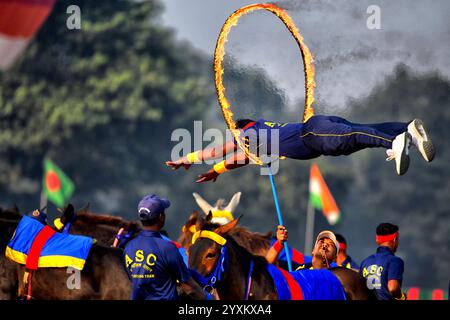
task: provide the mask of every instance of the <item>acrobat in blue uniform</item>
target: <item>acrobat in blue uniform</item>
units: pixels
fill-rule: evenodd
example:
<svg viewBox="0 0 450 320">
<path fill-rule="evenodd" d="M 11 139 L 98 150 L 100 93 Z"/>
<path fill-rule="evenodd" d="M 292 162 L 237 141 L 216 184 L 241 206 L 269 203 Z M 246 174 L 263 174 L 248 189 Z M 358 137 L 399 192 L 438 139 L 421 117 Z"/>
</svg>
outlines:
<svg viewBox="0 0 450 320">
<path fill-rule="evenodd" d="M 364 124 L 354 123 L 340 117 L 334 116 L 315 115 L 304 123 L 283 123 L 262 119 L 256 121 L 248 119 L 238 120 L 236 124 L 237 128 L 242 130 L 241 138 L 247 143 L 250 152 L 259 156 L 266 155 L 283 157 L 304 160 L 316 158 L 323 155 L 328 156 L 334 156 L 349 155 L 362 149 L 379 147 L 387 149 L 388 160 L 395 160 L 397 173 L 401 175 L 405 173 L 409 166 L 409 148 L 412 144 L 417 148 L 425 160 L 429 162 L 433 160 L 435 153 L 434 147 L 427 133 L 421 120 L 415 119 L 407 123 L 401 122 L 391 122 L 371 124 Z M 219 146 L 193 152 L 175 161 L 167 161 L 166 164 L 176 170 L 182 166 L 186 169 L 193 163 L 220 158 L 227 154 L 236 151 L 237 143 L 233 140 Z M 197 182 L 215 181 L 222 172 L 246 165 L 249 159 L 242 153 L 238 153 L 215 165 L 210 171 L 199 176 Z"/>
</svg>

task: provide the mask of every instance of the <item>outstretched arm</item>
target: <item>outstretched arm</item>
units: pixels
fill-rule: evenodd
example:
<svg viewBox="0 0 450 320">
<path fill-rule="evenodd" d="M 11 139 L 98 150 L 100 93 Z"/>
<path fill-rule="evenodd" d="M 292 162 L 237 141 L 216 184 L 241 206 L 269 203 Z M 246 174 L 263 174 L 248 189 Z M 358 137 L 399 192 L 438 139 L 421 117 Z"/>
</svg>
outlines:
<svg viewBox="0 0 450 320">
<path fill-rule="evenodd" d="M 214 165 L 212 169 L 205 173 L 198 176 L 197 183 L 203 183 L 201 182 L 211 181 L 215 182 L 218 176 L 222 173 L 226 171 L 241 167 L 246 165 L 249 163 L 249 159 L 247 157 L 243 152 L 238 152 L 228 159 Z"/>
<path fill-rule="evenodd" d="M 200 150 L 190 153 L 186 156 L 181 158 L 176 161 L 167 161 L 165 164 L 175 170 L 182 166 L 188 170 L 192 163 L 215 159 L 224 157 L 227 154 L 236 150 L 237 150 L 237 146 L 235 145 L 234 141 L 231 140 L 225 143 L 225 144 Z"/>
</svg>

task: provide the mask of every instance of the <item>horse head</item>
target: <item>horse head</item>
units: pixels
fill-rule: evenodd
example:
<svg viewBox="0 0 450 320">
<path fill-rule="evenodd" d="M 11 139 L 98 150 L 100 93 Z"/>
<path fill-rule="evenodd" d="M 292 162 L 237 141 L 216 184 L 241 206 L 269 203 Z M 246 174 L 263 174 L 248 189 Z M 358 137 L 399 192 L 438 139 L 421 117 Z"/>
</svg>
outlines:
<svg viewBox="0 0 450 320">
<path fill-rule="evenodd" d="M 229 264 L 226 242 L 232 240 L 227 236 L 231 230 L 235 228 L 239 221 L 240 217 L 224 225 L 219 226 L 211 222 L 213 214 L 209 213 L 206 217 L 198 220 L 196 226 L 197 230 L 192 237 L 192 244 L 189 248 L 189 266 L 195 271 L 194 276 L 198 282 L 202 284 L 205 288 L 208 287 L 214 288 L 215 283 L 221 280 L 224 272 L 226 272 Z"/>
<path fill-rule="evenodd" d="M 270 246 L 272 235 L 271 230 L 264 234 L 256 232 L 251 232 L 248 228 L 237 226 L 230 230 L 230 234 L 236 242 L 254 254 L 265 256 Z M 198 211 L 194 211 L 189 217 L 186 223 L 182 226 L 181 233 L 177 241 L 187 250 L 192 245 L 192 236 L 200 227 L 204 225 L 209 213 L 211 213 L 208 223 L 210 224 L 209 228 L 217 228 L 222 225 L 224 225 L 223 221 L 217 222 L 217 219 L 215 219 L 213 210 L 210 210 L 206 215 L 202 215 Z M 229 208 L 237 206 L 239 199 L 239 194 L 235 194 L 230 202 L 227 206 Z M 205 210 L 213 208 L 209 205 L 204 205 Z M 200 199 L 199 202 L 205 204 L 206 201 L 202 202 Z M 219 204 L 221 199 L 217 200 Z"/>
</svg>

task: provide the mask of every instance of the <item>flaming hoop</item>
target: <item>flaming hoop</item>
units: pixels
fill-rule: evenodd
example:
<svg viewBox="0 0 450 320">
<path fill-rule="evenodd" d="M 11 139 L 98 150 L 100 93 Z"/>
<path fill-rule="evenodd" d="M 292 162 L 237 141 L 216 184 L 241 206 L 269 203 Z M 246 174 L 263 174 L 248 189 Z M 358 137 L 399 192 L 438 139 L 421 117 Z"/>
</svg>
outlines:
<svg viewBox="0 0 450 320">
<path fill-rule="evenodd" d="M 224 74 L 223 62 L 225 51 L 225 45 L 229 33 L 232 27 L 236 25 L 240 17 L 250 12 L 258 10 L 267 10 L 278 16 L 295 39 L 300 49 L 303 62 L 305 78 L 305 104 L 302 122 L 306 121 L 314 114 L 314 110 L 312 106 L 314 99 L 314 87 L 315 89 L 313 59 L 309 49 L 304 43 L 303 39 L 291 18 L 285 11 L 276 5 L 267 3 L 268 4 L 255 4 L 243 7 L 234 12 L 225 22 L 220 32 L 216 45 L 214 56 L 215 85 L 218 99 L 226 124 L 231 131 L 239 146 L 250 160 L 259 165 L 264 164 L 257 155 L 251 153 L 240 136 L 240 130 L 236 130 L 236 126 L 233 117 L 231 106 L 225 95 L 225 88 L 223 84 L 223 72 Z"/>
</svg>

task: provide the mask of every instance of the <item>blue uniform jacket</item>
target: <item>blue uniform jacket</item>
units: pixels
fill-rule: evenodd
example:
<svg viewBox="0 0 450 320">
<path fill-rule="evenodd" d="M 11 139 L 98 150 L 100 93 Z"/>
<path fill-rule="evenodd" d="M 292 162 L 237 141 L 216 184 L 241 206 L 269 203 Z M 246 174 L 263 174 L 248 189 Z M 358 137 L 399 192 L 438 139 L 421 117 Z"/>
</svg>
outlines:
<svg viewBox="0 0 450 320">
<path fill-rule="evenodd" d="M 176 246 L 172 243 L 162 238 L 159 232 L 143 230 L 137 236 L 126 245 L 124 252 L 125 262 L 127 271 L 132 283 L 132 300 L 176 300 L 178 297 L 176 289 L 177 280 L 181 282 L 185 282 L 190 278 L 190 274 Z"/>
<path fill-rule="evenodd" d="M 368 288 L 374 290 L 380 300 L 392 300 L 393 298 L 388 289 L 388 280 L 398 280 L 401 284 L 403 279 L 404 263 L 402 259 L 394 255 L 393 251 L 389 248 L 381 245 L 377 250 L 376 254 L 371 255 L 362 262 L 360 268 L 360 272 L 363 277 L 367 279 L 367 284 Z"/>
</svg>

